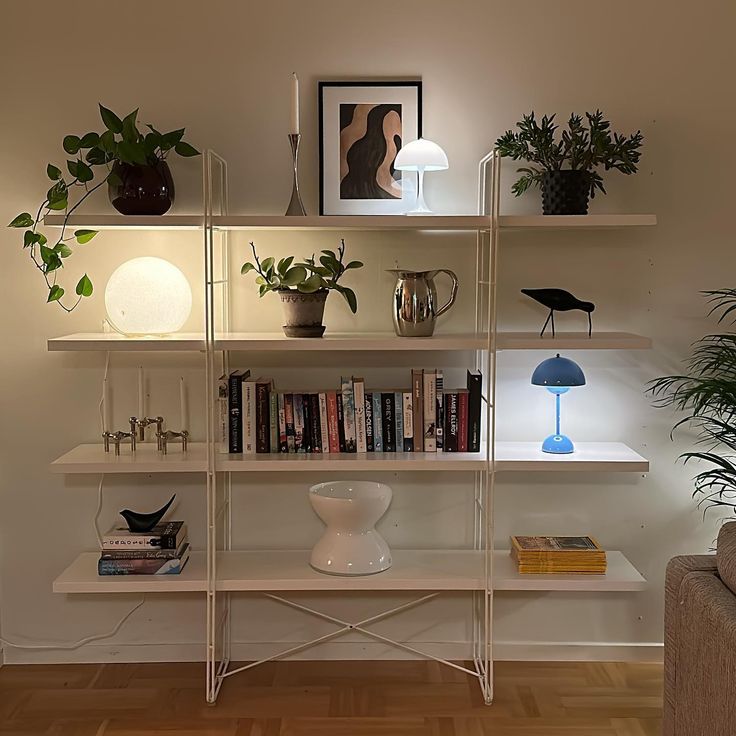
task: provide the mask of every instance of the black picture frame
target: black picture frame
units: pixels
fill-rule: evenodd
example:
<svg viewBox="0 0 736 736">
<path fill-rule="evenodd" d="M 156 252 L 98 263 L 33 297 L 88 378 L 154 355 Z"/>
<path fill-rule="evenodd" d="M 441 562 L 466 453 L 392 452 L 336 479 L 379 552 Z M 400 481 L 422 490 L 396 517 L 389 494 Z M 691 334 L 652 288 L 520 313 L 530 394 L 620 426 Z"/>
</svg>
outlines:
<svg viewBox="0 0 736 736">
<path fill-rule="evenodd" d="M 327 214 L 347 214 L 343 212 L 330 212 L 326 213 L 326 209 L 334 209 L 326 206 L 325 179 L 327 174 L 325 160 L 325 90 L 337 88 L 357 88 L 364 89 L 368 88 L 387 89 L 405 88 L 413 92 L 416 96 L 416 138 L 422 137 L 422 80 L 382 80 L 361 80 L 353 81 L 347 80 L 318 81 L 319 148 L 319 213 L 321 217 Z M 352 212 L 348 214 L 381 214 L 374 212 Z M 397 211 L 389 214 L 399 214 Z"/>
</svg>

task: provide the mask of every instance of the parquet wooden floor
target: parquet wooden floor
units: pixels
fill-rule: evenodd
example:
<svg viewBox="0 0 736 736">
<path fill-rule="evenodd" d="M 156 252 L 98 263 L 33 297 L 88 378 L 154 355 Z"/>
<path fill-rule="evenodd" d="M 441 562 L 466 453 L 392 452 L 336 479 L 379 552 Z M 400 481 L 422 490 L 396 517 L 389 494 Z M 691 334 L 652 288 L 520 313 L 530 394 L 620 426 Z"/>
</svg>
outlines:
<svg viewBox="0 0 736 736">
<path fill-rule="evenodd" d="M 431 662 L 293 662 L 270 663 L 230 678 L 223 685 L 217 705 L 207 707 L 203 694 L 203 667 L 202 663 L 6 666 L 0 669 L 0 735 L 9 736 L 272 736 L 654 736 L 660 735 L 662 667 L 658 664 L 508 662 L 496 664 L 496 697 L 493 706 L 484 706 L 477 683 L 462 673 Z"/>
</svg>

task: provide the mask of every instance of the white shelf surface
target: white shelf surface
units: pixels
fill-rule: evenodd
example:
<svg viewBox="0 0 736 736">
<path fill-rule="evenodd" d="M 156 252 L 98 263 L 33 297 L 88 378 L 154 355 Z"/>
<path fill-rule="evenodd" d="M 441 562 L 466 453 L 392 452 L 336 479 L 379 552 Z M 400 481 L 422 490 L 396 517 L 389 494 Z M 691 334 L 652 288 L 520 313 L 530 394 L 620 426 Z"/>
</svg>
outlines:
<svg viewBox="0 0 736 736">
<path fill-rule="evenodd" d="M 138 229 L 143 230 L 198 230 L 203 226 L 204 220 L 203 215 L 191 214 L 175 214 L 139 216 L 129 216 L 111 213 L 91 214 L 72 215 L 67 222 L 67 229 L 86 228 L 100 230 Z M 61 227 L 64 222 L 64 215 L 45 215 L 44 220 L 44 225 L 50 227 Z"/>
<path fill-rule="evenodd" d="M 232 333 L 220 333 L 214 346 L 219 350 L 262 352 L 320 352 L 361 351 L 370 352 L 465 351 L 482 350 L 487 347 L 487 337 L 479 333 L 437 334 L 431 337 L 403 338 L 387 332 L 373 333 L 327 333 L 323 338 L 289 338 L 280 333 Z M 170 336 L 127 337 L 116 333 L 76 333 L 51 339 L 47 343 L 48 351 L 106 351 L 159 352 L 199 351 L 205 350 L 204 334 L 200 333 L 177 333 Z M 652 348 L 651 338 L 630 333 L 618 332 L 597 332 L 590 339 L 586 333 L 572 333 L 558 332 L 554 340 L 550 335 L 540 339 L 538 332 L 508 332 L 498 331 L 497 336 L 497 350 L 627 350 Z"/>
<path fill-rule="evenodd" d="M 129 442 L 121 444 L 120 456 L 116 456 L 112 445 L 109 453 L 105 453 L 102 444 L 83 444 L 76 447 L 51 463 L 50 472 L 60 474 L 72 474 L 173 473 L 206 472 L 207 468 L 206 443 L 189 443 L 187 453 L 182 453 L 180 444 L 170 442 L 167 455 L 158 452 L 155 443 L 138 444 L 136 453 L 132 453 Z"/>
<path fill-rule="evenodd" d="M 558 230 L 595 229 L 653 226 L 657 224 L 656 214 L 593 214 L 591 215 L 520 215 L 502 215 L 499 219 L 499 227 L 504 230 Z"/>
<path fill-rule="evenodd" d="M 220 552 L 217 559 L 218 590 L 236 592 L 279 591 L 464 591 L 483 590 L 483 553 L 471 550 L 398 550 L 392 550 L 393 564 L 389 570 L 374 575 L 354 577 L 334 576 L 317 572 L 309 566 L 309 550 L 260 550 Z M 97 576 L 98 552 L 84 552 L 53 582 L 53 591 L 60 593 L 201 592 L 206 591 L 206 569 L 204 552 L 194 552 L 181 575 L 163 576 Z M 608 569 L 605 575 L 520 575 L 508 551 L 494 551 L 494 591 L 550 591 L 593 592 L 636 591 L 646 588 L 646 581 L 620 551 L 607 552 Z"/>
<path fill-rule="evenodd" d="M 425 230 L 442 231 L 468 231 L 489 230 L 491 223 L 490 216 L 469 215 L 410 215 L 296 216 L 228 215 L 230 216 L 216 216 L 213 221 L 214 226 L 222 230 L 319 230 L 342 231 L 373 231 L 390 230 L 421 231 Z"/>
<path fill-rule="evenodd" d="M 486 466 L 485 453 L 397 453 L 314 454 L 269 454 L 239 455 L 217 454 L 217 471 L 238 472 L 298 472 L 347 471 L 351 472 L 406 471 L 483 471 Z M 576 443 L 576 452 L 569 455 L 552 455 L 541 451 L 539 442 L 497 442 L 495 468 L 499 472 L 575 472 L 648 472 L 650 462 L 623 443 L 607 442 Z M 74 474 L 125 473 L 180 473 L 205 472 L 207 467 L 205 443 L 192 442 L 185 456 L 173 442 L 167 455 L 160 455 L 152 444 L 141 444 L 134 455 L 127 444 L 122 446 L 120 456 L 104 452 L 102 444 L 84 444 L 76 447 L 53 462 L 49 468 L 52 473 Z"/>
</svg>

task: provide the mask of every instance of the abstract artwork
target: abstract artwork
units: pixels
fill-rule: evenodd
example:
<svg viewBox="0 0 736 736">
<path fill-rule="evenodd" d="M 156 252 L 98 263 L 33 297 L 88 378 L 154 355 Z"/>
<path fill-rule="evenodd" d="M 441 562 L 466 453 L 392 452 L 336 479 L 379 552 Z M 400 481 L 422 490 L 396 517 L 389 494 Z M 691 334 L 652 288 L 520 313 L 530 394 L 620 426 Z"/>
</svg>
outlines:
<svg viewBox="0 0 736 736">
<path fill-rule="evenodd" d="M 319 86 L 320 96 L 320 214 L 402 214 L 415 194 L 415 178 L 413 174 L 396 170 L 393 163 L 402 145 L 421 136 L 421 82 L 321 82 Z"/>
</svg>

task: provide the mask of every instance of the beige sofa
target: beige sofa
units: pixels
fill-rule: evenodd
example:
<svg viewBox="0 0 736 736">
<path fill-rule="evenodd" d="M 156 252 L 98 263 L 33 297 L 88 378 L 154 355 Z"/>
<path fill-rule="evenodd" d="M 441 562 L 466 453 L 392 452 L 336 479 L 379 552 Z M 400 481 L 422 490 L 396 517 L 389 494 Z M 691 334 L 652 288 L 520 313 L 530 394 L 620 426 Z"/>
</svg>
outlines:
<svg viewBox="0 0 736 736">
<path fill-rule="evenodd" d="M 665 592 L 665 662 L 663 735 L 668 736 L 734 736 L 736 732 L 736 521 L 721 527 L 715 555 L 682 556 L 671 559 L 667 569 Z"/>
</svg>

